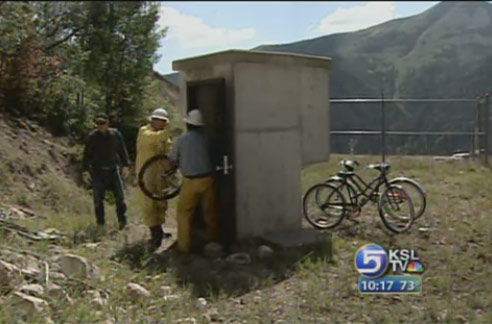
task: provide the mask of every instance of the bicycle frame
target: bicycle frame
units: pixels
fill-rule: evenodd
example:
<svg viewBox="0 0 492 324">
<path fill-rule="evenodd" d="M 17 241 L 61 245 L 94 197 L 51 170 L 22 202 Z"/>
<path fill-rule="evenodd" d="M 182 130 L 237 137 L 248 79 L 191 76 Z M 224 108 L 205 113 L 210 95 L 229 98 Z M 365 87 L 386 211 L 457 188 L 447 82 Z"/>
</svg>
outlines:
<svg viewBox="0 0 492 324">
<path fill-rule="evenodd" d="M 379 176 L 367 183 L 363 180 L 360 176 L 353 172 L 348 173 L 344 172 L 339 172 L 337 178 L 341 180 L 343 184 L 347 186 L 347 191 L 350 201 L 350 206 L 355 207 L 362 208 L 366 205 L 369 200 L 376 202 L 377 197 L 375 194 L 379 192 L 380 186 L 384 184 L 388 187 L 389 183 L 386 174 L 383 170 L 379 175 Z M 354 195 L 349 188 L 351 186 L 355 186 L 357 190 L 354 197 Z M 364 197 L 359 201 L 361 196 Z"/>
</svg>

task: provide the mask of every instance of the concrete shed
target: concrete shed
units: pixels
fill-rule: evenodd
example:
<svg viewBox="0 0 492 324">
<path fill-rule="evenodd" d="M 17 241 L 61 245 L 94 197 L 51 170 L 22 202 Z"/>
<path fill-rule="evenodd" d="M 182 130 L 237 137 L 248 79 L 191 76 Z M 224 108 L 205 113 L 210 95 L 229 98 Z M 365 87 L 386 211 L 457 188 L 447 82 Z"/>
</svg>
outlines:
<svg viewBox="0 0 492 324">
<path fill-rule="evenodd" d="M 227 243 L 255 236 L 262 236 L 281 231 L 300 229 L 302 220 L 301 199 L 301 168 L 308 164 L 327 161 L 330 155 L 329 120 L 329 76 L 331 62 L 330 58 L 292 54 L 230 50 L 202 56 L 173 61 L 173 69 L 181 72 L 180 95 L 180 108 L 183 114 L 192 109 L 200 109 L 204 115 L 207 131 L 211 139 L 213 154 L 218 174 L 218 193 L 223 240 Z"/>
</svg>

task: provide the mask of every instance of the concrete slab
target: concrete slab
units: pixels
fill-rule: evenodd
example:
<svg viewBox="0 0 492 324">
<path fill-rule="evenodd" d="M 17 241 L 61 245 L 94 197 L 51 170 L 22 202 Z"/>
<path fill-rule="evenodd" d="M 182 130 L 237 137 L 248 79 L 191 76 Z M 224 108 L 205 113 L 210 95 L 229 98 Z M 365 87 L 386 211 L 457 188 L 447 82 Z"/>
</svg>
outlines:
<svg viewBox="0 0 492 324">
<path fill-rule="evenodd" d="M 266 241 L 272 244 L 279 246 L 283 248 L 291 248 L 312 245 L 323 243 L 328 243 L 331 250 L 332 246 L 332 237 L 331 233 L 322 232 L 318 230 L 314 229 L 297 229 L 299 230 L 284 231 L 272 233 L 260 237 L 261 239 Z"/>
</svg>

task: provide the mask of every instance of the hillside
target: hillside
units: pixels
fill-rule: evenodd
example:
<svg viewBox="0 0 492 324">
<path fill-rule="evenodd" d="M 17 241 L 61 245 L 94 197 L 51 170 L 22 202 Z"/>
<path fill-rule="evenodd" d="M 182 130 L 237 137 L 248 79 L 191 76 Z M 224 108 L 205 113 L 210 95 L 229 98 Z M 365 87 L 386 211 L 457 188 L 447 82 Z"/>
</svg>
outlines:
<svg viewBox="0 0 492 324">
<path fill-rule="evenodd" d="M 492 33 L 492 4 L 485 2 L 443 2 L 416 16 L 393 20 L 361 31 L 336 34 L 288 44 L 259 46 L 254 50 L 289 52 L 327 56 L 333 58 L 333 70 L 331 80 L 332 98 L 380 98 L 382 90 L 386 98 L 474 98 L 492 89 Z M 475 114 L 475 104 L 411 104 L 405 105 L 386 105 L 394 109 L 387 116 L 389 129 L 400 130 L 471 130 Z M 379 129 L 379 104 L 373 109 L 338 107 L 333 108 L 332 129 Z M 470 138 L 430 138 L 429 151 L 435 153 L 447 153 L 458 148 L 469 149 Z M 390 138 L 389 148 L 393 151 L 404 150 L 423 153 L 424 139 L 406 138 L 399 142 Z M 377 152 L 379 140 L 356 138 L 359 152 Z M 336 138 L 333 144 L 335 151 L 346 152 L 349 138 Z"/>
<path fill-rule="evenodd" d="M 118 233 L 114 209 L 109 196 L 107 203 L 108 232 L 95 230 L 90 191 L 78 183 L 74 161 L 80 148 L 75 147 L 65 138 L 55 138 L 41 128 L 26 120 L 6 118 L 0 114 L 0 190 L 0 323 L 66 324 L 87 323 L 116 324 L 151 323 L 380 323 L 427 323 L 492 323 L 492 297 L 485 287 L 491 287 L 490 217 L 487 212 L 492 206 L 485 193 L 492 184 L 491 170 L 474 164 L 455 161 L 440 163 L 428 158 L 391 158 L 393 176 L 403 175 L 416 178 L 428 192 L 428 208 L 423 218 L 405 235 L 389 235 L 382 226 L 375 207 L 368 206 L 355 224 L 345 219 L 333 232 L 334 255 L 324 246 L 284 249 L 274 246 L 271 255 L 259 257 L 256 242 L 241 242 L 236 251 L 250 255 L 250 263 L 234 263 L 227 256 L 209 257 L 199 254 L 189 256 L 163 249 L 149 255 L 143 248 L 149 232 L 141 223 L 139 206 L 134 194 L 134 187 L 127 183 L 126 190 L 130 223 L 127 230 Z M 367 296 L 357 292 L 357 274 L 353 262 L 357 249 L 371 241 L 383 246 L 416 249 L 424 265 L 422 294 L 416 295 Z M 333 156 L 332 161 L 304 169 L 302 175 L 303 190 L 335 173 L 340 156 Z M 175 198 L 170 205 L 165 227 L 174 237 L 165 243 L 166 248 L 175 238 Z M 356 156 L 362 165 L 376 162 L 379 158 Z M 40 238 L 35 233 L 53 233 L 55 240 Z"/>
<path fill-rule="evenodd" d="M 156 106 L 164 106 L 168 111 L 171 117 L 171 132 L 173 136 L 177 136 L 184 128 L 184 123 L 182 119 L 183 117 L 179 111 L 178 103 L 179 99 L 179 86 L 169 80 L 164 76 L 155 71 L 153 72 L 154 82 L 158 83 L 154 91 L 154 95 L 158 96 L 158 102 L 156 102 Z"/>
</svg>

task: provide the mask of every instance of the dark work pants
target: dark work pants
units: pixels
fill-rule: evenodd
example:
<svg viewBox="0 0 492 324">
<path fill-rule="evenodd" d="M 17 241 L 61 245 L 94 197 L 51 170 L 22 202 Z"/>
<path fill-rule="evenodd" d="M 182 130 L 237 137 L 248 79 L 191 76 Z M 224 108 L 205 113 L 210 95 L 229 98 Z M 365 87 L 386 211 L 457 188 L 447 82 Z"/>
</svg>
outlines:
<svg viewBox="0 0 492 324">
<path fill-rule="evenodd" d="M 95 209 L 96 223 L 101 225 L 105 224 L 105 220 L 104 201 L 106 190 L 111 190 L 113 193 L 115 198 L 118 221 L 120 225 L 126 225 L 127 221 L 126 216 L 126 212 L 127 208 L 124 199 L 123 183 L 118 168 L 113 170 L 99 170 L 91 172 L 92 178 L 93 196 Z"/>
</svg>

